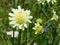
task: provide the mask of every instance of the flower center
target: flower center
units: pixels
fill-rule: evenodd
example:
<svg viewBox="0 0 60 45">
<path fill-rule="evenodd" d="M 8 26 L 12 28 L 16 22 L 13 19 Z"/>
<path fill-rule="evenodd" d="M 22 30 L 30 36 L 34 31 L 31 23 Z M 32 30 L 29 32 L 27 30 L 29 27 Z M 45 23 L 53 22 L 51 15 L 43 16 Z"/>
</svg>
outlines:
<svg viewBox="0 0 60 45">
<path fill-rule="evenodd" d="M 37 32 L 41 32 L 43 29 L 43 27 L 41 26 L 37 26 L 36 29 Z"/>
<path fill-rule="evenodd" d="M 17 15 L 16 13 L 14 17 L 16 22 L 20 24 L 22 24 L 26 22 L 27 21 L 27 17 L 26 16 L 24 13 L 17 13 Z"/>
</svg>

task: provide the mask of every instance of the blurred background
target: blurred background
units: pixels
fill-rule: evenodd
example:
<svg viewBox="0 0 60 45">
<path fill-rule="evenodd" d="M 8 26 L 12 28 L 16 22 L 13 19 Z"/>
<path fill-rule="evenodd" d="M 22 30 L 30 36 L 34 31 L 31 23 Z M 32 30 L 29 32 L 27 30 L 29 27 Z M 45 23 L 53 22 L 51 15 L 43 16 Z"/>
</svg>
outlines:
<svg viewBox="0 0 60 45">
<path fill-rule="evenodd" d="M 9 18 L 8 20 L 9 16 L 10 15 L 8 15 L 10 11 L 11 13 L 11 8 L 18 8 L 16 7 L 20 5 L 23 10 L 23 7 L 26 11 L 26 9 L 31 11 L 31 15 L 33 16 L 32 22 L 34 22 L 30 24 L 29 25 L 28 29 L 25 29 L 26 30 L 20 33 L 22 33 L 21 36 L 22 40 L 21 38 L 21 45 L 60 45 L 60 28 L 57 28 L 60 23 L 60 0 L 56 0 L 57 2 L 53 4 L 50 2 L 49 3 L 45 2 L 43 6 L 40 2 L 40 4 L 36 1 L 38 0 L 0 0 L 0 45 L 13 45 L 14 42 L 14 45 L 19 45 L 18 42 L 18 38 L 16 37 L 17 38 L 13 38 L 5 33 L 8 31 L 14 31 L 12 30 L 16 31 L 16 29 L 13 29 L 9 24 Z M 39 34 L 35 35 L 35 33 L 33 32 L 35 32 L 32 28 L 34 25 L 35 20 L 38 18 L 41 18 L 43 21 L 41 25 L 43 25 L 44 29 L 44 30 L 43 34 Z M 52 17 L 53 13 L 53 8 L 56 12 L 56 16 L 57 14 L 59 18 L 58 17 L 58 21 L 53 21 L 55 20 L 48 22 L 47 21 Z M 47 22 L 46 24 L 44 23 Z M 27 31 L 28 30 L 28 33 Z"/>
</svg>

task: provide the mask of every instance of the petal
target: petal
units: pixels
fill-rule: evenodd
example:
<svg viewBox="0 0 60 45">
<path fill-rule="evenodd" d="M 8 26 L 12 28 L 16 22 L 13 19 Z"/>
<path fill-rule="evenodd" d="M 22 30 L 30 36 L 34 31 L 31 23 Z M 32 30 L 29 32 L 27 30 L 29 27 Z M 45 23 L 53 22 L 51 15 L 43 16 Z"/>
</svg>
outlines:
<svg viewBox="0 0 60 45">
<path fill-rule="evenodd" d="M 21 6 L 18 6 L 18 9 L 21 9 Z"/>
<path fill-rule="evenodd" d="M 15 28 L 17 25 L 16 24 L 12 27 Z"/>
<path fill-rule="evenodd" d="M 8 23 L 10 24 L 15 24 L 16 22 L 15 21 L 11 21 L 11 22 Z"/>
<path fill-rule="evenodd" d="M 27 24 L 25 24 L 24 25 L 27 29 Z"/>
<path fill-rule="evenodd" d="M 9 16 L 9 20 L 16 20 L 14 18 L 10 17 Z"/>
<path fill-rule="evenodd" d="M 22 25 L 19 25 L 19 29 L 22 29 Z"/>
<path fill-rule="evenodd" d="M 11 10 L 14 12 L 16 9 L 12 8 Z"/>
<path fill-rule="evenodd" d="M 9 13 L 10 16 L 14 16 L 14 14 L 13 13 Z"/>
<path fill-rule="evenodd" d="M 30 10 L 26 10 L 25 13 L 26 15 L 30 15 Z"/>
<path fill-rule="evenodd" d="M 33 23 L 29 20 L 28 21 L 29 23 Z"/>
<path fill-rule="evenodd" d="M 30 19 L 34 18 L 31 16 L 26 17 L 29 19 Z"/>
<path fill-rule="evenodd" d="M 18 9 L 12 9 L 13 13 L 17 13 L 18 11 Z"/>
</svg>

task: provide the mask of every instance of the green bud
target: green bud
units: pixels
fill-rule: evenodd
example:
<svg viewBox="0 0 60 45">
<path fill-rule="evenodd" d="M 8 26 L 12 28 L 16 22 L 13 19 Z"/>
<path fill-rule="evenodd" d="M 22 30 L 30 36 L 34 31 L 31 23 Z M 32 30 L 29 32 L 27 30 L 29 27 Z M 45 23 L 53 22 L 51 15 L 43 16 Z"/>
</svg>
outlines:
<svg viewBox="0 0 60 45">
<path fill-rule="evenodd" d="M 42 19 L 40 18 L 39 17 L 36 21 L 36 22 L 41 24 L 42 23 Z"/>
</svg>

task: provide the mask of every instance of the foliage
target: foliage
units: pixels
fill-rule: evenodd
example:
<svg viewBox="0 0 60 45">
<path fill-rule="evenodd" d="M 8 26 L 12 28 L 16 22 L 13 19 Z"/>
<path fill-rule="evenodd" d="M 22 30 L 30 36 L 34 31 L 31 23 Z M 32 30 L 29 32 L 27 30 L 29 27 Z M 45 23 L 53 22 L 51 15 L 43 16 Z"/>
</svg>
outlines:
<svg viewBox="0 0 60 45">
<path fill-rule="evenodd" d="M 20 45 L 18 44 L 21 43 L 21 45 L 34 45 L 32 44 L 37 43 L 37 45 L 60 45 L 59 42 L 60 44 L 60 26 L 59 28 L 60 22 L 60 0 L 57 0 L 57 2 L 53 4 L 50 2 L 49 3 L 45 2 L 44 5 L 40 4 L 38 4 L 37 0 L 0 0 L 0 45 Z M 33 16 L 33 19 L 31 20 L 32 22 L 33 23 L 29 24 L 28 28 L 27 28 L 23 31 L 19 32 L 21 33 L 21 36 L 20 38 L 22 38 L 20 40 L 22 41 L 20 42 L 19 42 L 19 38 L 18 37 L 20 36 L 20 35 L 17 35 L 19 36 L 15 38 L 13 36 L 13 38 L 5 33 L 8 31 L 13 31 L 14 34 L 14 31 L 18 30 L 16 28 L 12 28 L 9 24 L 9 15 L 8 15 L 10 11 L 11 13 L 11 9 L 14 8 L 16 9 L 18 5 L 19 7 L 19 4 L 22 8 L 23 9 L 25 9 L 26 11 L 26 9 L 31 11 L 31 16 Z M 45 31 L 41 34 L 35 34 L 35 30 L 32 28 L 35 26 L 36 20 L 37 19 L 39 18 L 42 19 L 42 24 L 39 24 L 43 26 L 44 30 Z M 53 17 L 53 9 L 56 13 L 56 14 L 58 17 L 57 21 L 53 20 L 49 20 Z M 55 16 L 54 18 L 56 18 Z"/>
</svg>

